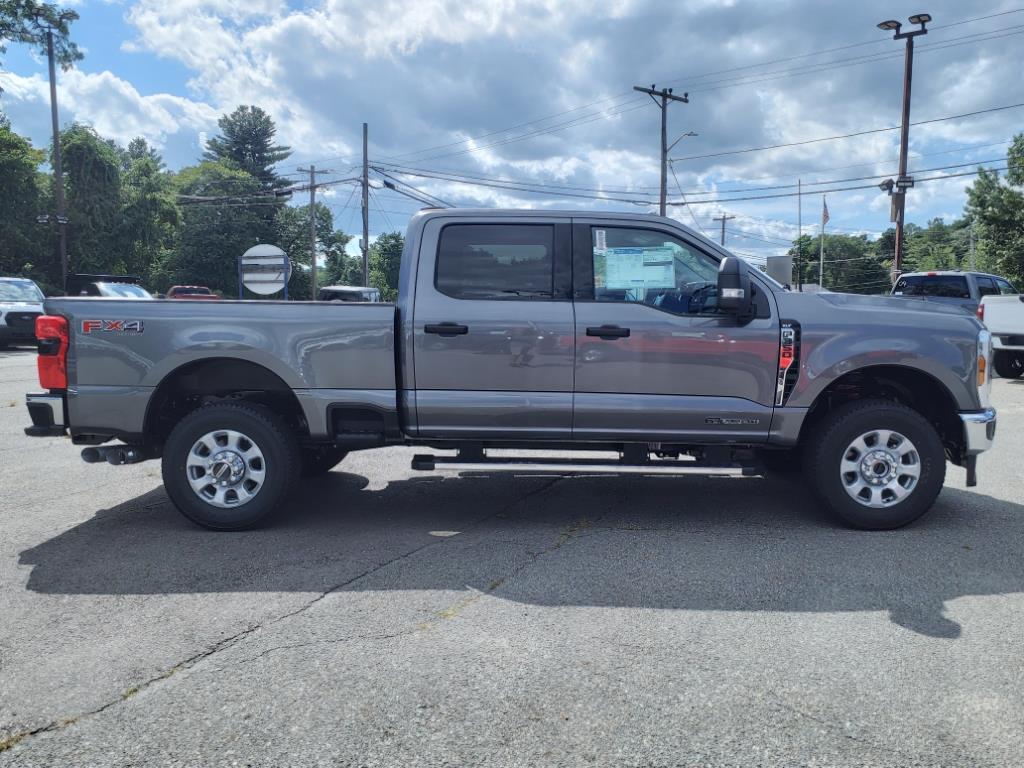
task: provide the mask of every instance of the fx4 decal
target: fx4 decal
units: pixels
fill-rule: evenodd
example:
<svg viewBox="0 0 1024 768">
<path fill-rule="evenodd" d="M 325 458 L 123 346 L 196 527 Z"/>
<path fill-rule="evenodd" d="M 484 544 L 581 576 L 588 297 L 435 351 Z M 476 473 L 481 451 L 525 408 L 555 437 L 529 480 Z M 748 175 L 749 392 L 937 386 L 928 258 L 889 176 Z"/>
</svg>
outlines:
<svg viewBox="0 0 1024 768">
<path fill-rule="evenodd" d="M 81 331 L 83 334 L 104 333 L 119 333 L 140 334 L 144 332 L 144 324 L 142 320 L 106 320 L 90 319 L 81 321 Z"/>
</svg>

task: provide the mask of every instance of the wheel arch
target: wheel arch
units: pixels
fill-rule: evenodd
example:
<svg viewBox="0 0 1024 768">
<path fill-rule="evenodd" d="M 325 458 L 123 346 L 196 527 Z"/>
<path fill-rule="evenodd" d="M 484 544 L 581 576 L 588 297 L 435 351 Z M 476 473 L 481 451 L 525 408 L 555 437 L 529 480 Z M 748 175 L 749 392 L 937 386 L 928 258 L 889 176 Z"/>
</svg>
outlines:
<svg viewBox="0 0 1024 768">
<path fill-rule="evenodd" d="M 290 426 L 297 431 L 300 437 L 309 437 L 309 428 L 301 403 L 293 390 L 277 373 L 258 363 L 233 357 L 207 357 L 182 364 L 167 374 L 154 389 L 147 405 L 143 432 L 149 439 L 162 442 L 179 419 L 206 403 L 221 400 L 242 400 L 268 406 L 287 420 Z"/>
<path fill-rule="evenodd" d="M 947 386 L 932 374 L 915 367 L 893 364 L 882 364 L 859 368 L 844 374 L 832 382 L 816 396 L 801 425 L 799 442 L 803 443 L 806 437 L 829 410 L 854 400 L 881 398 L 902 404 L 918 412 L 934 426 L 939 434 L 949 458 L 958 465 L 963 461 L 964 444 L 963 425 L 958 415 L 959 409 L 956 399 Z"/>
</svg>

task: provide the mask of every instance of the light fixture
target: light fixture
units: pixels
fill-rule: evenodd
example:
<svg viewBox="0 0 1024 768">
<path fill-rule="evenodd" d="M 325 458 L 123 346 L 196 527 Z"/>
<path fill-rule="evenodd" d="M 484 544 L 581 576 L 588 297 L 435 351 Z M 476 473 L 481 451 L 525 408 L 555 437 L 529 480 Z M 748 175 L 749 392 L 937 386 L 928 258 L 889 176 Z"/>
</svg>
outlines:
<svg viewBox="0 0 1024 768">
<path fill-rule="evenodd" d="M 886 30 L 899 30 L 901 26 L 901 23 L 895 20 L 887 20 L 882 22 L 877 25 L 879 29 Z"/>
<path fill-rule="evenodd" d="M 924 24 L 932 21 L 930 14 L 925 13 L 921 13 L 909 17 L 909 22 L 915 24 Z"/>
</svg>

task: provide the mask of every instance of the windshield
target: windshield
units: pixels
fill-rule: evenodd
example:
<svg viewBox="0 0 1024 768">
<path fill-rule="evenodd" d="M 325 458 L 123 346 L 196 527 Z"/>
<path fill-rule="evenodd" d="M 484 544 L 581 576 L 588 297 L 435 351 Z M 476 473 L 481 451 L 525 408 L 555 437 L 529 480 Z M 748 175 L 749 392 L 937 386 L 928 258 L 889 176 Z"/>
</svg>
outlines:
<svg viewBox="0 0 1024 768">
<path fill-rule="evenodd" d="M 175 287 L 172 292 L 176 295 L 210 295 L 211 291 L 207 288 L 201 287 Z"/>
<path fill-rule="evenodd" d="M 19 281 L 5 281 L 0 283 L 0 301 L 37 302 L 43 301 L 44 297 L 42 293 L 34 283 L 27 281 L 23 282 Z"/>
<path fill-rule="evenodd" d="M 101 295 L 115 297 L 138 298 L 152 298 L 150 294 L 140 286 L 131 284 L 121 283 L 97 283 Z"/>
<path fill-rule="evenodd" d="M 893 295 L 938 297 L 945 298 L 970 299 L 970 293 L 966 277 L 955 275 L 912 275 L 899 278 L 893 290 Z"/>
</svg>

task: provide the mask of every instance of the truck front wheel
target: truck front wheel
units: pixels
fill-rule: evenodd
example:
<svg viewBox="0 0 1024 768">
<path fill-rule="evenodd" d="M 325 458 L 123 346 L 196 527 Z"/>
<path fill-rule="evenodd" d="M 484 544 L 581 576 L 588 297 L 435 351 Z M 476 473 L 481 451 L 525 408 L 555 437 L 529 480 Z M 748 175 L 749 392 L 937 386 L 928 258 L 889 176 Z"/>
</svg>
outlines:
<svg viewBox="0 0 1024 768">
<path fill-rule="evenodd" d="M 165 489 L 175 506 L 190 520 L 209 529 L 229 531 L 248 529 L 263 523 L 281 507 L 299 471 L 300 465 L 299 449 L 295 436 L 278 416 L 264 407 L 247 403 L 219 403 L 205 406 L 189 414 L 176 425 L 163 447 L 162 472 Z"/>
<path fill-rule="evenodd" d="M 901 527 L 917 519 L 931 507 L 943 485 L 945 476 L 945 454 L 941 439 L 934 427 L 921 415 L 908 407 L 886 400 L 866 400 L 845 404 L 831 411 L 815 426 L 806 445 L 805 465 L 812 488 L 840 519 L 853 527 L 870 530 L 886 530 Z"/>
<path fill-rule="evenodd" d="M 1024 373 L 1024 352 L 1002 351 L 997 351 L 994 355 L 993 365 L 996 371 L 1000 377 L 1011 379 L 1020 378 Z"/>
</svg>

